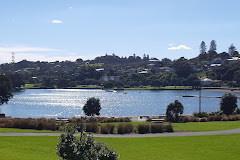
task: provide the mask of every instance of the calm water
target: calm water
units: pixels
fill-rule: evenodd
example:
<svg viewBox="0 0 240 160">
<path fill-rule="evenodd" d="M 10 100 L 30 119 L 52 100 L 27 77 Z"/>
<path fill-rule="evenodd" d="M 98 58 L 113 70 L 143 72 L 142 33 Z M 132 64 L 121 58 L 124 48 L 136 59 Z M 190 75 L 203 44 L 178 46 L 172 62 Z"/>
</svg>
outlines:
<svg viewBox="0 0 240 160">
<path fill-rule="evenodd" d="M 32 118 L 41 117 L 54 117 L 52 118 L 61 117 L 77 117 L 84 115 L 82 109 L 83 106 L 86 102 L 87 98 L 92 97 L 99 98 L 101 103 L 102 109 L 100 112 L 102 116 L 131 116 L 150 115 L 165 114 L 167 105 L 175 100 L 179 100 L 184 106 L 184 114 L 191 114 L 194 112 L 198 111 L 199 103 L 199 98 L 190 98 L 178 97 L 184 95 L 197 95 L 200 93 L 197 91 L 169 91 L 171 90 L 163 91 L 128 91 L 108 92 L 101 90 L 67 89 L 30 89 L 22 92 L 15 93 L 13 98 L 6 104 L 0 106 L 1 111 L 7 115 L 5 116 L 20 117 L 34 117 Z M 202 98 L 202 111 L 214 111 L 219 109 L 220 98 Z M 202 91 L 202 96 L 221 96 L 226 92 Z M 240 93 L 235 93 L 236 96 L 240 97 Z M 240 106 L 240 103 L 238 99 L 238 106 Z"/>
</svg>

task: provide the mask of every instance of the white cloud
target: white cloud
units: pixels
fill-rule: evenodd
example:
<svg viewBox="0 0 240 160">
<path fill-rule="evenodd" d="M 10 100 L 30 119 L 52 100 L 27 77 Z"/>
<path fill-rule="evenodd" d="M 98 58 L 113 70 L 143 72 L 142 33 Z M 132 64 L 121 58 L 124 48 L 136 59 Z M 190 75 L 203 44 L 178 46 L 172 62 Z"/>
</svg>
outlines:
<svg viewBox="0 0 240 160">
<path fill-rule="evenodd" d="M 70 6 L 69 9 L 70 9 L 74 8 Z"/>
<path fill-rule="evenodd" d="M 60 20 L 52 20 L 51 24 L 52 23 L 57 24 L 64 23 Z"/>
<path fill-rule="evenodd" d="M 188 50 L 193 49 L 189 47 L 184 45 L 180 45 L 176 47 L 171 47 L 167 49 L 170 50 L 182 50 L 183 49 Z"/>
<path fill-rule="evenodd" d="M 167 45 L 172 46 L 175 44 L 170 43 Z"/>
</svg>

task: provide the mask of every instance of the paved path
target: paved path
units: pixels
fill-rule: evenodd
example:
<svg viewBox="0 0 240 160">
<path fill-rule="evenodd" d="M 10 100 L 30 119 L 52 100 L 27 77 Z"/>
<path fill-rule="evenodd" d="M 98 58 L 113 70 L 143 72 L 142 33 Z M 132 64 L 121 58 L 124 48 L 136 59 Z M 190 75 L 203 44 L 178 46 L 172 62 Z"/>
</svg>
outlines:
<svg viewBox="0 0 240 160">
<path fill-rule="evenodd" d="M 117 134 L 94 134 L 93 133 L 94 137 L 98 137 L 115 138 L 132 138 L 151 137 L 170 137 L 189 136 L 193 136 L 212 135 L 221 135 L 236 134 L 240 134 L 240 128 L 236 128 L 238 129 L 226 130 L 216 131 L 198 132 L 182 132 L 164 133 L 146 134 L 123 134 L 125 135 Z M 0 133 L 0 136 L 60 136 L 61 133 L 22 133 L 13 132 L 9 133 Z M 76 134 L 77 137 L 80 134 Z"/>
</svg>

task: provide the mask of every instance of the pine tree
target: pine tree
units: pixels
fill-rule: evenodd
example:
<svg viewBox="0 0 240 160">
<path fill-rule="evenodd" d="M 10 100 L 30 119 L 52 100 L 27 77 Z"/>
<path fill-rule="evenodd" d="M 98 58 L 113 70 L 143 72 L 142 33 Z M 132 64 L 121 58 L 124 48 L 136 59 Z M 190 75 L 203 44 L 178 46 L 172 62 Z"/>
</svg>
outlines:
<svg viewBox="0 0 240 160">
<path fill-rule="evenodd" d="M 202 41 L 200 45 L 200 54 L 202 54 L 206 53 L 206 46 L 204 41 Z"/>
<path fill-rule="evenodd" d="M 228 53 L 232 56 L 233 56 L 235 51 L 236 51 L 236 47 L 232 44 L 231 45 L 229 48 L 229 52 Z"/>
<path fill-rule="evenodd" d="M 214 40 L 213 39 L 210 43 L 210 46 L 209 51 L 216 51 L 217 49 L 216 41 Z"/>
</svg>

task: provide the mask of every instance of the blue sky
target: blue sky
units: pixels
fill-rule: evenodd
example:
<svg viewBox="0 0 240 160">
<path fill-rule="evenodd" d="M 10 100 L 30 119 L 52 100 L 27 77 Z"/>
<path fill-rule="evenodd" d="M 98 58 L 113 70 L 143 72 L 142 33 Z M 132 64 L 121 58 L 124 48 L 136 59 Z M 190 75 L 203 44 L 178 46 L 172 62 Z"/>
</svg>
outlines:
<svg viewBox="0 0 240 160">
<path fill-rule="evenodd" d="M 201 41 L 205 41 L 208 48 L 211 40 L 216 40 L 218 52 L 228 51 L 228 47 L 233 43 L 238 50 L 240 43 L 240 9 L 239 11 L 240 1 L 234 0 L 223 1 L 215 0 L 20 0 L 0 0 L 0 63 L 11 62 L 11 52 L 15 52 L 16 61 L 20 61 L 24 59 L 35 61 L 76 60 L 77 58 L 92 59 L 97 56 L 114 53 L 120 56 L 127 56 L 135 54 L 142 57 L 144 53 L 160 59 L 164 58 L 177 59 L 183 56 L 187 58 L 191 58 L 196 57 L 199 53 L 199 46 Z"/>
</svg>

